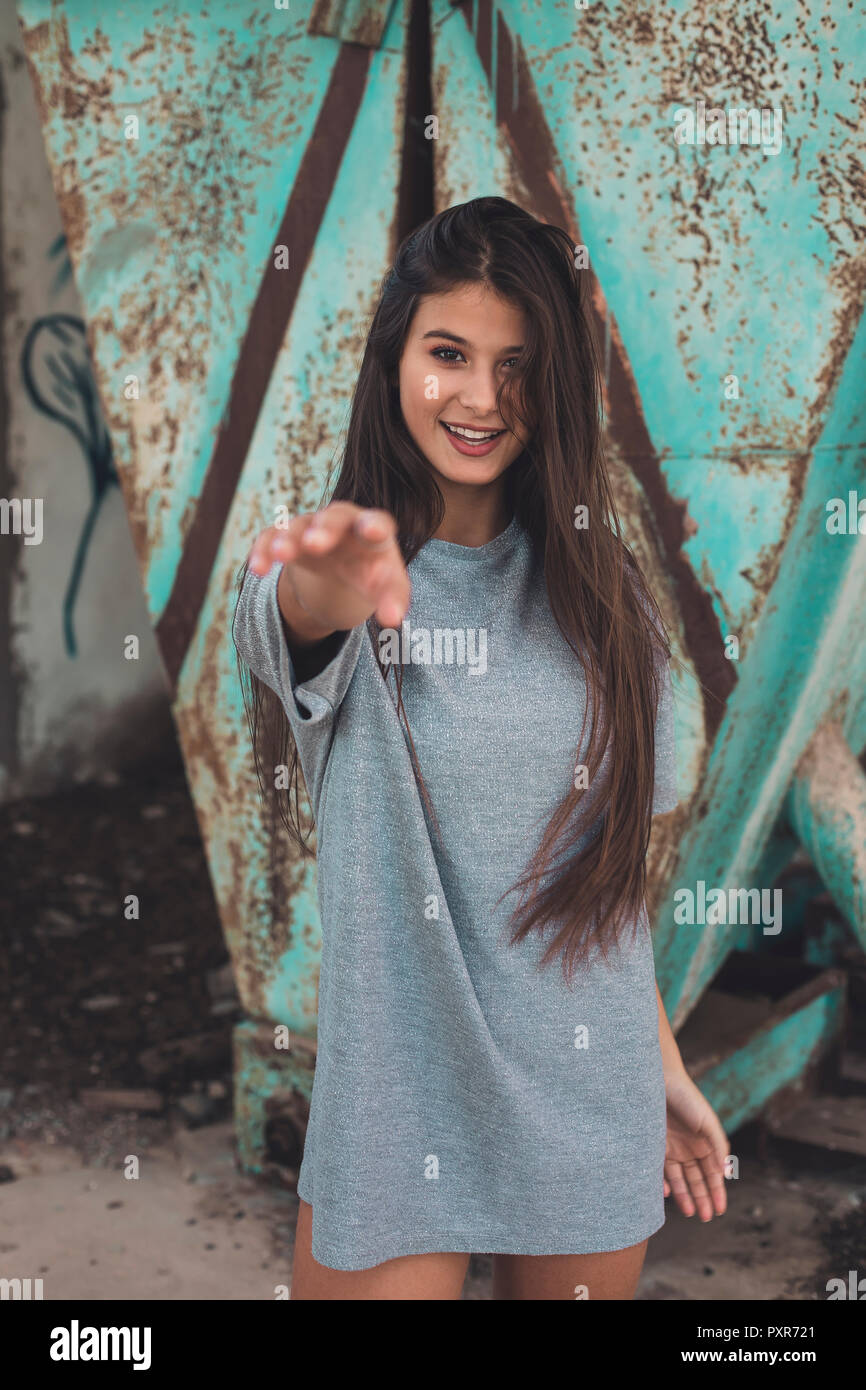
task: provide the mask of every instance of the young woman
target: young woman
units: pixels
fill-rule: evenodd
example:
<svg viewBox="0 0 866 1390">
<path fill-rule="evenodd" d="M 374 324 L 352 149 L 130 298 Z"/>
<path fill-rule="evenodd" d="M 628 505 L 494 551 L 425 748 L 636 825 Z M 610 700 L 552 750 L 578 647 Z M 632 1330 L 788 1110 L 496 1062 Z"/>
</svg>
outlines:
<svg viewBox="0 0 866 1390">
<path fill-rule="evenodd" d="M 482 197 L 439 214 L 404 241 L 382 289 L 359 372 L 341 469 L 328 505 L 259 534 L 242 571 L 234 631 L 263 790 L 289 766 L 288 827 L 305 848 L 297 782 L 298 758 L 315 820 L 322 938 L 316 1071 L 300 1182 L 292 1298 L 459 1299 L 470 1252 L 494 1253 L 494 1298 L 631 1298 L 670 1191 L 685 1214 L 724 1213 L 726 1137 L 717 1116 L 685 1072 L 657 990 L 644 894 L 651 816 L 677 805 L 670 652 L 659 614 L 620 530 L 602 450 L 597 358 L 571 239 L 500 197 Z"/>
</svg>

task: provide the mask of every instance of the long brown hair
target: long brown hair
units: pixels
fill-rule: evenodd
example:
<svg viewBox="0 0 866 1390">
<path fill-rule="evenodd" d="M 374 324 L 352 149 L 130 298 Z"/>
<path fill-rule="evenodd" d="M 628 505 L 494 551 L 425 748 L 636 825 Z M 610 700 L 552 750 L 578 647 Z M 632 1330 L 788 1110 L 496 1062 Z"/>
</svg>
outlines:
<svg viewBox="0 0 866 1390">
<path fill-rule="evenodd" d="M 381 288 L 353 396 L 345 448 L 331 498 L 385 509 L 396 518 L 399 547 L 407 564 L 438 528 L 446 511 L 434 470 L 407 430 L 400 407 L 398 373 L 402 350 L 420 298 L 468 284 L 486 285 L 524 310 L 528 336 L 517 367 L 498 388 L 497 408 L 510 429 L 520 420 L 529 442 L 505 473 L 506 503 L 528 533 L 544 573 L 550 608 L 562 634 L 584 667 L 592 719 L 589 745 L 584 755 L 590 789 L 608 747 L 610 776 L 581 812 L 582 791 L 573 787 L 556 810 L 524 872 L 511 890 L 520 894 L 510 921 L 513 945 L 532 931 L 554 930 L 541 965 L 560 955 L 567 982 L 596 942 L 604 958 L 627 924 L 636 929 L 644 902 L 654 774 L 654 737 L 661 662 L 672 655 L 660 613 L 621 530 L 604 456 L 599 354 L 592 330 L 587 279 L 575 267 L 575 247 L 565 230 L 541 222 L 504 197 L 487 196 L 448 208 L 406 237 Z M 278 696 L 247 670 L 238 660 L 261 789 L 269 797 L 273 786 L 261 769 L 288 766 L 288 795 L 279 802 L 280 817 L 304 855 L 311 855 L 298 793 L 299 756 Z M 402 671 L 384 665 L 383 677 L 395 676 L 395 702 L 408 737 L 415 774 L 430 806 L 401 699 Z M 577 843 L 598 819 L 601 830 L 580 850 Z M 576 529 L 575 507 L 587 507 L 588 527 Z M 238 574 L 239 591 L 248 566 Z"/>
</svg>

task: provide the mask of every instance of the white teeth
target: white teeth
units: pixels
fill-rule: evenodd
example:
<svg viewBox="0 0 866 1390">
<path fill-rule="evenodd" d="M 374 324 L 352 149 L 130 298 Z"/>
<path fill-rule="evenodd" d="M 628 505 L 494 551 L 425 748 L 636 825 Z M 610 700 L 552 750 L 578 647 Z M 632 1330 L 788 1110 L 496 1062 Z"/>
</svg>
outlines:
<svg viewBox="0 0 866 1390">
<path fill-rule="evenodd" d="M 444 427 L 450 432 L 465 438 L 471 442 L 479 442 L 486 441 L 501 432 L 497 430 L 481 432 L 453 426 L 443 422 Z"/>
</svg>

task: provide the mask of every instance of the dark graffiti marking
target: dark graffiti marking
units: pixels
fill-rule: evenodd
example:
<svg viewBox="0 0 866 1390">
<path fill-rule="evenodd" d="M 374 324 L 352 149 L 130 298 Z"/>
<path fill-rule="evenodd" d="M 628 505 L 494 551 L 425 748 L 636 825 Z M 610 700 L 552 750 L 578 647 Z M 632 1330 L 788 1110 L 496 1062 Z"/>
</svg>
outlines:
<svg viewBox="0 0 866 1390">
<path fill-rule="evenodd" d="M 34 406 L 45 415 L 64 425 L 79 442 L 87 464 L 91 488 L 91 503 L 79 539 L 63 603 L 63 624 L 66 649 L 70 656 L 77 655 L 73 618 L 73 611 L 90 541 L 103 499 L 110 486 L 120 484 L 114 465 L 110 439 L 103 417 L 91 368 L 83 320 L 67 314 L 52 314 L 36 319 L 28 331 L 21 352 L 21 371 L 25 387 Z"/>
</svg>

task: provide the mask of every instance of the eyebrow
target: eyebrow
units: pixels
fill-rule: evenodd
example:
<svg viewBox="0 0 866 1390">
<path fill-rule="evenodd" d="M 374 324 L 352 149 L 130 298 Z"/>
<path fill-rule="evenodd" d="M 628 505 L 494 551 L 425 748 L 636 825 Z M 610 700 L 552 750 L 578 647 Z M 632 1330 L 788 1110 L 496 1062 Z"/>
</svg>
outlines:
<svg viewBox="0 0 866 1390">
<path fill-rule="evenodd" d="M 449 338 L 453 341 L 464 346 L 471 347 L 469 341 L 459 335 L 453 333 L 446 330 L 435 329 L 437 330 L 431 330 L 422 335 L 422 340 L 434 337 L 442 337 Z M 505 347 L 502 351 L 509 353 L 515 352 L 523 350 L 523 344 L 518 344 Z"/>
</svg>

